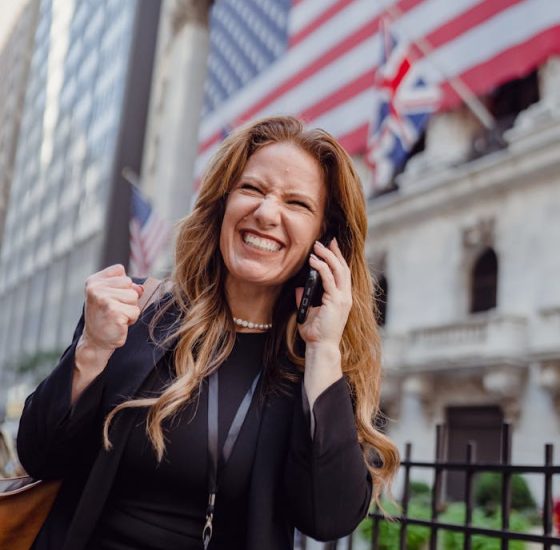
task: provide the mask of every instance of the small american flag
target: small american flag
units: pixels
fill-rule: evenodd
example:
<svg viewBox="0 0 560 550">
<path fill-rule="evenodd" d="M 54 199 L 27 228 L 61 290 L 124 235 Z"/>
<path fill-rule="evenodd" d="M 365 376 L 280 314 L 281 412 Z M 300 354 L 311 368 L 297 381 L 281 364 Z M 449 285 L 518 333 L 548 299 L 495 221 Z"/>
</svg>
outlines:
<svg viewBox="0 0 560 550">
<path fill-rule="evenodd" d="M 422 39 L 429 43 L 432 52 L 417 56 L 411 71 L 424 75 L 426 81 L 439 86 L 442 93 L 441 108 L 452 108 L 462 102 L 449 80 L 457 77 L 476 95 L 486 94 L 502 83 L 527 74 L 553 54 L 560 53 L 560 0 L 217 0 L 213 6 L 210 21 L 210 49 L 204 106 L 199 135 L 199 148 L 195 170 L 195 181 L 199 181 L 201 174 L 224 136 L 224 127 L 233 128 L 254 117 L 283 113 L 298 115 L 311 125 L 321 127 L 335 135 L 350 154 L 361 155 L 366 153 L 375 90 L 373 76 L 378 67 L 383 43 L 380 23 L 391 7 L 400 13 L 392 25 L 395 36 L 406 37 L 411 42 Z"/>
<path fill-rule="evenodd" d="M 374 110 L 368 137 L 368 146 L 365 158 L 373 171 L 373 191 L 384 189 L 390 184 L 395 174 L 404 164 L 410 152 L 424 131 L 431 113 L 436 110 L 440 100 L 440 91 L 437 86 L 429 85 L 421 75 L 412 73 L 411 69 L 412 65 L 410 47 L 403 41 L 399 41 L 391 32 L 389 19 L 383 19 L 381 23 L 382 35 L 382 58 L 375 80 Z"/>
<path fill-rule="evenodd" d="M 170 225 L 157 215 L 148 201 L 136 185 L 131 184 L 131 200 L 129 229 L 130 237 L 129 276 L 144 277 L 148 276 L 155 261 L 168 242 L 170 235 Z"/>
</svg>

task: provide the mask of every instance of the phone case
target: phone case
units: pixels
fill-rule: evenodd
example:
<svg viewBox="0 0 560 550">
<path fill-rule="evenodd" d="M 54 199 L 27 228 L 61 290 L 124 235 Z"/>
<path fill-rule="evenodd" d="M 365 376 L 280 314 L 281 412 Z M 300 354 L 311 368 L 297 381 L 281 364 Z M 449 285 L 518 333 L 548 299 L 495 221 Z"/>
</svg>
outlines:
<svg viewBox="0 0 560 550">
<path fill-rule="evenodd" d="M 303 286 L 304 290 L 297 314 L 297 323 L 303 324 L 307 317 L 309 307 L 318 307 L 322 305 L 323 288 L 320 275 L 317 271 L 309 266 L 309 259 L 307 259 L 306 264 L 298 276 L 296 282 L 296 286 Z M 327 247 L 333 238 L 332 233 L 328 232 L 319 240 Z"/>
</svg>

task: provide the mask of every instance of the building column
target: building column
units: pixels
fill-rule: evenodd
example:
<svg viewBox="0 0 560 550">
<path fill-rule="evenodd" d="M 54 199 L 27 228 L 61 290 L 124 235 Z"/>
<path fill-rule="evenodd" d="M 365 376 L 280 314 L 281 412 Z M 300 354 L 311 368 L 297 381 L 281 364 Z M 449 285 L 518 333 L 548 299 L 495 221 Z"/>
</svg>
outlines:
<svg viewBox="0 0 560 550">
<path fill-rule="evenodd" d="M 147 196 L 151 199 L 158 214 L 172 224 L 188 213 L 193 195 L 193 175 L 198 143 L 198 134 L 200 114 L 203 102 L 203 92 L 209 43 L 208 19 L 212 0 L 165 0 L 160 23 L 155 75 L 152 85 L 152 94 L 141 179 L 141 184 Z M 171 270 L 174 246 L 173 242 L 153 270 L 153 274 L 165 274 Z"/>
<path fill-rule="evenodd" d="M 433 399 L 433 383 L 429 375 L 421 374 L 410 374 L 402 381 L 399 413 L 394 422 L 389 422 L 389 435 L 396 445 L 403 456 L 406 442 L 412 443 L 412 460 L 425 460 L 430 461 L 434 460 L 435 442 L 435 424 L 431 416 L 431 403 Z M 433 473 L 427 469 L 416 469 L 413 473 L 413 481 L 432 482 Z M 395 482 L 394 494 L 400 496 L 402 489 L 402 471 Z"/>
<path fill-rule="evenodd" d="M 521 414 L 513 435 L 512 448 L 512 459 L 514 464 L 544 464 L 544 449 L 546 443 L 556 443 L 560 435 L 560 416 L 558 406 L 560 402 L 560 363 L 533 362 L 529 367 L 529 373 L 524 392 L 520 399 L 519 407 Z M 543 493 L 543 477 L 526 475 L 525 478 L 530 487 L 532 493 L 538 503 L 542 503 Z M 554 491 L 554 495 L 558 494 L 560 487 L 557 482 Z M 543 419 L 546 423 L 546 429 L 542 429 Z"/>
</svg>

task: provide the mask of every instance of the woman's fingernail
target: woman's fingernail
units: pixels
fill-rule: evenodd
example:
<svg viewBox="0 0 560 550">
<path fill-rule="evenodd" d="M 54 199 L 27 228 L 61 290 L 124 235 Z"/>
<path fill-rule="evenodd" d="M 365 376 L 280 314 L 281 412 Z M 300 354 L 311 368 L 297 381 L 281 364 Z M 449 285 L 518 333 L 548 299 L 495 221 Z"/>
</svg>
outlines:
<svg viewBox="0 0 560 550">
<path fill-rule="evenodd" d="M 315 260 L 319 260 L 319 258 L 314 254 L 312 254 L 311 253 L 310 258 Z"/>
<path fill-rule="evenodd" d="M 315 246 L 324 247 L 324 245 L 319 241 L 315 241 Z"/>
</svg>

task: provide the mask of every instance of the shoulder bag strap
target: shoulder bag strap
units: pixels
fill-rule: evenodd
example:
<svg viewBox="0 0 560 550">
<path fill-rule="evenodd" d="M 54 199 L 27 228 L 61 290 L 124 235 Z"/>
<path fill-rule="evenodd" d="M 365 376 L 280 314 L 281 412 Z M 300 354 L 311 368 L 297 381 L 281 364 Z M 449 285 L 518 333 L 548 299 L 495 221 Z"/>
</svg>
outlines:
<svg viewBox="0 0 560 550">
<path fill-rule="evenodd" d="M 142 313 L 157 297 L 162 281 L 153 277 L 147 277 L 142 284 L 144 292 L 140 299 L 138 304 Z"/>
</svg>

